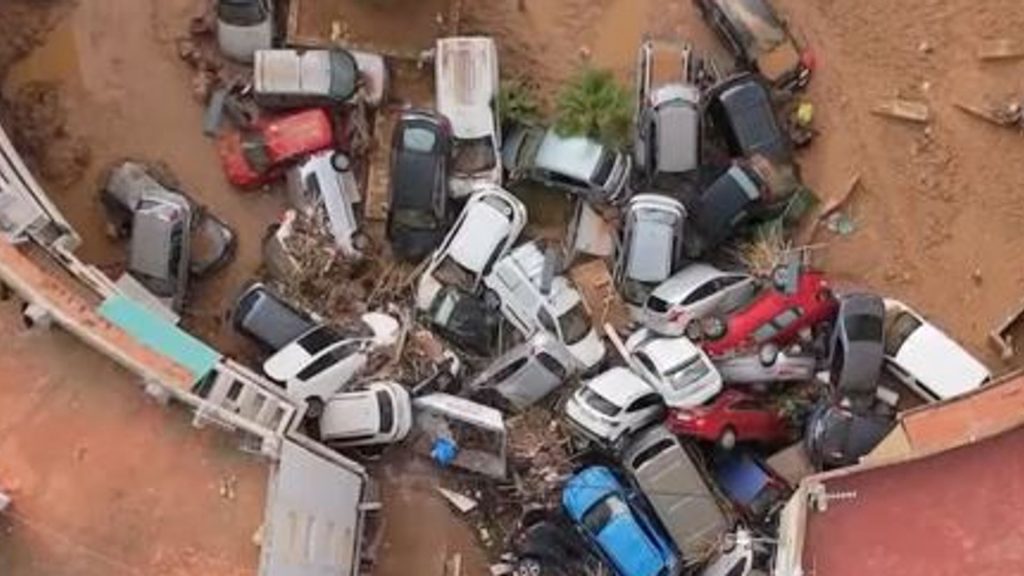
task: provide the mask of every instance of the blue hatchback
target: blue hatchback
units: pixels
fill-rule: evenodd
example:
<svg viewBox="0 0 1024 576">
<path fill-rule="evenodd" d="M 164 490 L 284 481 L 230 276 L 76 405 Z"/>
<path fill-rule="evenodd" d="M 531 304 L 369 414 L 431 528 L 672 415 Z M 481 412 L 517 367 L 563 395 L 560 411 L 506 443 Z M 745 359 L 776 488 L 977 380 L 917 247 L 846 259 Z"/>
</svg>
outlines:
<svg viewBox="0 0 1024 576">
<path fill-rule="evenodd" d="M 563 490 L 562 503 L 571 519 L 580 526 L 585 535 L 600 549 L 614 567 L 619 576 L 673 576 L 678 572 L 679 562 L 678 555 L 668 540 L 641 511 L 629 505 L 630 496 L 608 468 L 595 466 L 585 469 L 570 479 Z"/>
</svg>

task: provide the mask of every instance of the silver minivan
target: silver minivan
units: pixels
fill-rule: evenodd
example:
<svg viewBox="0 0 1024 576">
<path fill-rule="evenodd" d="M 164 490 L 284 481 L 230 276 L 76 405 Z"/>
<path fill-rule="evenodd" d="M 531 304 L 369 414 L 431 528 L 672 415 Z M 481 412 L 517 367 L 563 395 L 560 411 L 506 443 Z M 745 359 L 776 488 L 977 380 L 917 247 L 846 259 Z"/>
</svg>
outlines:
<svg viewBox="0 0 1024 576">
<path fill-rule="evenodd" d="M 468 388 L 473 398 L 506 410 L 524 410 L 542 399 L 563 384 L 576 371 L 573 357 L 557 338 L 546 332 L 538 332 L 527 341 L 513 348 L 498 358 L 469 384 Z"/>
<path fill-rule="evenodd" d="M 694 558 L 701 557 L 714 547 L 729 529 L 730 522 L 703 472 L 683 447 L 678 439 L 661 426 L 655 426 L 638 435 L 624 451 L 622 461 L 684 557 Z"/>
</svg>

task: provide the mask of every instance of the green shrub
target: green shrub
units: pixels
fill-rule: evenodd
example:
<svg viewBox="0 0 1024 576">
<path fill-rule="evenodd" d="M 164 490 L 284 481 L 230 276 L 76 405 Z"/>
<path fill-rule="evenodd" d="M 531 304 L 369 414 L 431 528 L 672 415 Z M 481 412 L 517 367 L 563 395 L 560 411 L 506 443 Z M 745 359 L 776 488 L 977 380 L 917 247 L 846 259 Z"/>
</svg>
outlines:
<svg viewBox="0 0 1024 576">
<path fill-rule="evenodd" d="M 590 68 L 584 68 L 559 95 L 556 104 L 557 112 L 556 129 L 562 136 L 586 136 L 597 140 L 606 145 L 619 149 L 623 148 L 629 140 L 632 122 L 633 108 L 631 96 L 616 80 L 610 71 Z"/>
</svg>

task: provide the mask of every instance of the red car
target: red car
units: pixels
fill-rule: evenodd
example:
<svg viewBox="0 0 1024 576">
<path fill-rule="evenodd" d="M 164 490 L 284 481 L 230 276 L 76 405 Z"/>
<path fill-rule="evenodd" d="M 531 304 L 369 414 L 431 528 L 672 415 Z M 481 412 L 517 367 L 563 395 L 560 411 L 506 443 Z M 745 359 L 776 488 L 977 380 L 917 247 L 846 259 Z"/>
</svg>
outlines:
<svg viewBox="0 0 1024 576">
<path fill-rule="evenodd" d="M 789 420 L 778 409 L 766 405 L 753 396 L 737 390 L 727 390 L 709 404 L 698 407 L 671 409 L 665 423 L 666 427 L 673 433 L 680 436 L 688 436 L 715 442 L 726 448 L 731 448 L 739 441 L 748 441 L 770 444 L 782 443 L 790 438 Z"/>
<path fill-rule="evenodd" d="M 769 342 L 782 346 L 794 343 L 799 337 L 801 331 L 834 318 L 838 309 L 838 303 L 822 273 L 814 271 L 805 271 L 799 276 L 796 293 L 788 294 L 773 288 L 763 293 L 743 308 L 732 313 L 724 323 L 724 329 L 717 330 L 721 335 L 711 333 L 703 342 L 704 351 L 711 357 L 722 357 L 728 354 L 755 348 Z"/>
<path fill-rule="evenodd" d="M 222 164 L 230 182 L 238 187 L 254 187 L 278 177 L 290 162 L 308 154 L 332 147 L 334 143 L 331 119 L 323 109 L 310 109 L 295 113 L 271 118 L 261 118 L 245 129 L 229 131 L 221 136 L 217 145 Z"/>
</svg>

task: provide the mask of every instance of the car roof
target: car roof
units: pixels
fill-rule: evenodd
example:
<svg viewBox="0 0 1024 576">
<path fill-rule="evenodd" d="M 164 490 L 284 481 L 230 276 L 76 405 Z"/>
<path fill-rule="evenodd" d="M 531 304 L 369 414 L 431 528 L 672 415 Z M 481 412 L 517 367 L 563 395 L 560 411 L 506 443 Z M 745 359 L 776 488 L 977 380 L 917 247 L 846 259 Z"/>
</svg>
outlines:
<svg viewBox="0 0 1024 576">
<path fill-rule="evenodd" d="M 745 49 L 753 51 L 755 57 L 760 53 L 771 49 L 787 39 L 786 32 L 778 19 L 767 3 L 763 0 L 714 0 L 725 15 L 729 22 L 742 29 L 741 33 Z"/>
<path fill-rule="evenodd" d="M 664 572 L 666 562 L 656 545 L 641 526 L 637 517 L 638 511 L 630 507 L 629 514 L 622 514 L 612 518 L 597 537 L 598 541 L 609 554 L 617 565 L 621 566 L 624 576 L 658 576 Z"/>
<path fill-rule="evenodd" d="M 627 276 L 633 279 L 646 282 L 659 282 L 667 278 L 671 273 L 674 262 L 676 225 L 665 222 L 667 212 L 656 205 L 644 204 L 630 205 L 631 216 L 634 220 L 631 224 L 629 232 L 631 236 L 629 248 L 630 252 L 627 264 Z"/>
<path fill-rule="evenodd" d="M 648 383 L 635 373 L 624 367 L 613 367 L 583 384 L 604 398 L 622 408 L 637 398 L 654 391 Z"/>
<path fill-rule="evenodd" d="M 747 154 L 763 154 L 774 160 L 784 159 L 788 152 L 773 109 L 767 87 L 753 76 L 745 75 L 733 81 L 719 93 L 717 99 L 727 112 L 734 133 Z"/>
<path fill-rule="evenodd" d="M 700 112 L 695 107 L 676 101 L 658 106 L 655 111 L 658 119 L 657 142 L 657 170 L 667 172 L 685 172 L 699 167 Z"/>
<path fill-rule="evenodd" d="M 584 137 L 562 137 L 552 128 L 546 132 L 537 152 L 534 163 L 536 167 L 572 177 L 583 182 L 590 182 L 604 152 L 605 148 L 597 142 Z"/>
<path fill-rule="evenodd" d="M 644 353 L 653 362 L 660 373 L 664 372 L 700 354 L 700 348 L 693 343 L 689 338 L 683 336 L 679 337 L 655 337 L 641 344 L 636 351 Z"/>
<path fill-rule="evenodd" d="M 562 502 L 572 518 L 579 520 L 593 505 L 611 493 L 617 493 L 622 491 L 622 486 L 609 469 L 603 466 L 591 466 L 579 472 L 568 480 L 562 492 Z"/>
<path fill-rule="evenodd" d="M 409 115 L 401 119 L 395 132 L 395 138 L 402 138 L 406 129 L 418 129 L 427 130 L 436 136 L 432 152 L 424 152 L 409 150 L 400 144 L 397 148 L 396 160 L 392 176 L 392 202 L 396 208 L 430 209 L 433 205 L 433 194 L 437 177 L 437 173 L 440 169 L 445 146 L 443 140 L 446 136 L 438 126 L 436 120 L 419 115 L 413 116 Z"/>
<path fill-rule="evenodd" d="M 715 470 L 715 477 L 721 487 L 731 499 L 744 504 L 751 502 L 770 481 L 770 477 L 760 465 L 749 455 L 744 453 L 730 455 L 730 456 L 716 463 Z"/>
<path fill-rule="evenodd" d="M 930 323 L 922 319 L 922 323 L 905 341 L 894 358 L 895 363 L 907 371 L 930 391 L 941 399 L 952 397 L 977 388 L 990 376 L 989 370 L 955 341 Z"/>
<path fill-rule="evenodd" d="M 341 393 L 330 398 L 324 405 L 320 421 L 324 433 L 331 436 L 351 436 L 380 433 L 380 416 L 379 403 L 376 396 L 378 390 L 371 389 L 362 391 Z"/>
<path fill-rule="evenodd" d="M 509 234 L 512 216 L 501 213 L 498 209 L 486 201 L 483 196 L 478 199 L 472 199 L 465 209 L 467 213 L 460 228 L 449 246 L 449 254 L 457 262 L 471 271 L 482 271 L 493 254 Z M 491 194 L 486 197 L 500 203 L 506 201 L 501 196 Z"/>
<path fill-rule="evenodd" d="M 235 310 L 234 321 L 238 327 L 248 334 L 259 339 L 265 345 L 275 349 L 279 349 L 312 328 L 314 324 L 310 319 L 287 303 L 261 283 L 256 283 L 251 286 L 240 296 Z"/>
<path fill-rule="evenodd" d="M 651 294 L 665 301 L 681 301 L 690 293 L 710 280 L 739 273 L 733 273 L 722 271 L 709 264 L 698 262 L 687 266 L 660 284 Z"/>
<path fill-rule="evenodd" d="M 495 131 L 494 113 L 490 103 L 496 97 L 498 70 L 496 46 L 491 37 L 455 37 L 438 39 L 435 57 L 435 73 L 437 109 L 450 120 L 453 132 L 457 138 L 468 139 L 488 136 Z"/>
</svg>

